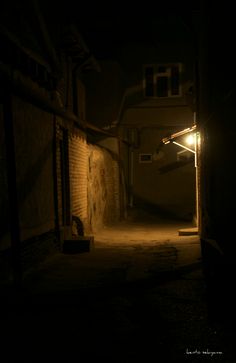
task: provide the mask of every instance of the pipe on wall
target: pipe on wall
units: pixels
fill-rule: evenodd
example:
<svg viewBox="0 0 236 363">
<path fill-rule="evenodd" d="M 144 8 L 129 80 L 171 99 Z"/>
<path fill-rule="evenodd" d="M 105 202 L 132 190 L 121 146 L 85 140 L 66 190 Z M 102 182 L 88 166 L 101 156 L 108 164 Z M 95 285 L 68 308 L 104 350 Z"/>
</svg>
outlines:
<svg viewBox="0 0 236 363">
<path fill-rule="evenodd" d="M 82 120 L 70 111 L 62 108 L 59 105 L 55 92 L 53 100 L 50 93 L 39 87 L 35 83 L 29 79 L 23 76 L 20 72 L 16 70 L 12 70 L 9 66 L 0 63 L 0 73 L 3 77 L 3 83 L 9 84 L 12 92 L 29 102 L 39 107 L 43 110 L 54 114 L 68 121 L 71 126 L 72 127 L 76 126 L 84 130 L 87 129 L 94 132 L 119 139 L 119 135 L 115 135 L 92 124 L 86 121 Z M 121 139 L 121 141 L 128 144 L 126 140 Z"/>
</svg>

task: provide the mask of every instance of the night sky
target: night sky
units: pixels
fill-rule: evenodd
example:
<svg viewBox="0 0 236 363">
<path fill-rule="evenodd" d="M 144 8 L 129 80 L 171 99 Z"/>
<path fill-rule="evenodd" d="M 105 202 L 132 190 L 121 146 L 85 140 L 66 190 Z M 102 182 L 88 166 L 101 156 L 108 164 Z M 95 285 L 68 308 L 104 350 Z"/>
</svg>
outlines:
<svg viewBox="0 0 236 363">
<path fill-rule="evenodd" d="M 181 37 L 186 40 L 192 38 L 192 23 L 194 18 L 199 16 L 201 9 L 200 0 L 189 3 L 181 1 L 177 3 L 171 0 L 166 7 L 160 2 L 145 4 L 138 2 L 134 3 L 110 2 L 84 2 L 73 0 L 64 0 L 56 1 L 41 0 L 37 2 L 46 22 L 50 28 L 60 28 L 64 24 L 69 24 L 74 23 L 83 37 L 86 43 L 96 57 L 101 58 L 112 55 L 115 52 L 125 43 L 139 43 L 154 44 L 158 43 L 160 39 L 165 42 L 173 42 Z M 29 20 L 32 19 L 32 8 L 33 0 L 25 0 L 19 1 L 15 0 L 3 1 L 3 11 L 2 9 L 3 20 L 6 19 L 4 7 L 8 13 L 9 22 L 17 23 L 22 12 Z"/>
<path fill-rule="evenodd" d="M 158 42 L 159 38 L 165 41 L 174 41 L 179 38 L 179 35 L 186 39 L 190 36 L 193 18 L 198 16 L 201 8 L 198 3 L 189 5 L 181 10 L 180 4 L 173 6 L 169 2 L 169 7 L 164 9 L 158 2 L 145 8 L 142 3 L 136 3 L 135 8 L 128 3 L 124 4 L 120 3 L 109 2 L 105 4 L 98 2 L 89 3 L 69 0 L 70 1 L 61 0 L 59 3 L 44 1 L 40 1 L 40 6 L 46 19 L 51 23 L 74 23 L 84 38 L 88 46 L 97 57 L 109 55 L 123 44 L 135 42 L 148 43 L 152 44 Z M 176 30 L 176 24 L 182 23 L 182 29 Z"/>
</svg>

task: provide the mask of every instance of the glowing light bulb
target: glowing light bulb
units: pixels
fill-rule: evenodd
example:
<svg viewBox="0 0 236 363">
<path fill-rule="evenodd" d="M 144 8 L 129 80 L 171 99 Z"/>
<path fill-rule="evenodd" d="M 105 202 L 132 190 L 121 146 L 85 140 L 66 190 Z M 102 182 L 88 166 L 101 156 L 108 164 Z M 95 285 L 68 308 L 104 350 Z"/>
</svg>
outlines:
<svg viewBox="0 0 236 363">
<path fill-rule="evenodd" d="M 186 141 L 187 144 L 190 145 L 190 146 L 195 144 L 195 139 L 196 135 L 195 134 L 191 134 L 187 136 Z"/>
</svg>

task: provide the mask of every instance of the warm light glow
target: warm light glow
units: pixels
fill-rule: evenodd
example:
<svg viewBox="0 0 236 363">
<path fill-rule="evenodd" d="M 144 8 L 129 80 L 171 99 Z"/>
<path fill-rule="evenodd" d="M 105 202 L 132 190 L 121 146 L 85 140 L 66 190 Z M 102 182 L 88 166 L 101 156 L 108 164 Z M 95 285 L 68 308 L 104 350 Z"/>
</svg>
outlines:
<svg viewBox="0 0 236 363">
<path fill-rule="evenodd" d="M 196 135 L 198 147 L 200 147 L 201 142 L 200 133 L 198 133 L 200 132 L 196 133 Z"/>
<path fill-rule="evenodd" d="M 190 146 L 195 144 L 195 142 L 196 134 L 191 134 L 187 136 L 186 139 L 186 143 Z"/>
</svg>

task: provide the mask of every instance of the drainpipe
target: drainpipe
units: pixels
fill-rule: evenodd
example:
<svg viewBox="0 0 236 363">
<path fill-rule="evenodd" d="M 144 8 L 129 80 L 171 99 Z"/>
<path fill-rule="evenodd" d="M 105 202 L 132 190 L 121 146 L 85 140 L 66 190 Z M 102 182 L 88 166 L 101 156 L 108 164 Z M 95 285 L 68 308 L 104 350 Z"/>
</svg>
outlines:
<svg viewBox="0 0 236 363">
<path fill-rule="evenodd" d="M 20 243 L 20 232 L 19 211 L 17 190 L 16 173 L 15 143 L 14 136 L 13 114 L 12 109 L 12 98 L 11 93 L 7 86 L 5 86 L 3 104 L 3 111 L 4 127 L 5 137 L 7 169 L 9 208 L 10 231 L 11 235 L 11 250 L 13 273 L 13 283 L 15 288 L 20 288 L 22 279 L 21 252 Z"/>
<path fill-rule="evenodd" d="M 134 133 L 133 129 L 130 129 L 129 132 L 130 141 L 129 154 L 129 205 L 132 209 L 133 205 L 133 193 L 134 175 Z"/>
<path fill-rule="evenodd" d="M 44 44 L 42 44 L 46 52 L 50 59 L 50 63 L 52 67 L 53 70 L 55 70 L 57 75 L 61 74 L 61 69 L 58 57 L 57 56 L 54 46 L 50 38 L 48 30 L 43 16 L 40 8 L 38 0 L 32 0 L 33 11 L 41 33 L 42 43 Z"/>
<path fill-rule="evenodd" d="M 196 163 L 195 168 L 196 166 L 196 174 L 195 172 L 196 178 L 196 227 L 199 228 L 199 184 L 198 180 L 199 176 L 198 167 L 198 152 L 196 151 L 195 157 Z"/>
<path fill-rule="evenodd" d="M 86 129 L 95 131 L 97 133 L 117 138 L 117 136 L 88 122 L 81 119 L 69 110 L 64 109 L 58 105 L 55 101 L 49 99 L 49 97 L 38 87 L 34 83 L 34 82 L 21 75 L 20 72 L 12 70 L 6 65 L 0 64 L 0 72 L 6 80 L 10 84 L 13 93 L 17 95 L 21 98 L 48 112 L 52 113 L 70 122 L 71 127 L 75 125 L 84 130 Z M 126 140 L 121 139 L 125 143 L 127 143 Z"/>
<path fill-rule="evenodd" d="M 200 231 L 201 228 L 200 223 L 200 186 L 200 179 L 199 160 L 201 151 L 200 144 L 200 135 L 198 131 L 196 131 L 195 144 L 195 157 L 196 179 L 196 226 L 198 229 L 198 233 L 202 233 Z M 194 117 L 194 125 L 198 126 L 199 127 L 200 126 L 196 123 L 199 122 L 199 93 L 200 89 L 199 84 L 199 54 L 198 45 L 196 37 L 194 37 L 195 60 L 194 69 L 194 75 L 195 95 L 194 100 L 195 104 Z"/>
<path fill-rule="evenodd" d="M 72 70 L 72 88 L 73 106 L 73 112 L 77 117 L 79 114 L 79 110 L 78 97 L 78 93 L 77 80 L 78 74 L 81 70 L 82 66 L 86 63 L 84 62 L 81 64 L 77 63 Z"/>
<path fill-rule="evenodd" d="M 56 237 L 59 245 L 60 247 L 61 239 L 60 227 L 59 216 L 58 195 L 58 180 L 57 161 L 57 121 L 55 113 L 53 116 L 53 130 L 54 128 L 53 135 L 53 172 L 54 192 L 54 203 L 55 223 L 55 227 Z"/>
<path fill-rule="evenodd" d="M 194 157 L 195 167 L 195 184 L 196 182 L 195 189 L 195 196 L 196 200 L 195 203 L 196 221 L 196 226 L 198 229 L 199 223 L 199 200 L 198 181 L 198 132 L 196 132 L 194 140 L 194 147 L 195 153 Z M 194 110 L 193 117 L 193 122 L 195 126 L 196 124 L 196 113 Z"/>
<path fill-rule="evenodd" d="M 73 113 L 77 116 L 78 116 L 79 108 L 78 101 L 78 97 L 77 80 L 77 71 L 79 68 L 79 64 L 77 64 L 72 71 L 72 84 L 73 102 Z"/>
<path fill-rule="evenodd" d="M 196 132 L 195 143 L 195 171 L 196 185 L 195 190 L 196 188 L 196 226 L 199 230 L 200 221 L 199 214 L 199 191 L 200 193 L 199 187 L 200 189 L 199 180 L 199 146 L 200 136 L 198 132 Z M 194 117 L 196 117 L 196 113 L 194 113 Z"/>
<path fill-rule="evenodd" d="M 100 70 L 99 66 L 94 59 L 93 55 L 90 53 L 88 53 L 86 57 L 84 57 L 83 61 L 80 63 L 76 63 L 72 70 L 72 87 L 73 107 L 73 112 L 77 117 L 79 113 L 78 96 L 77 78 L 79 74 L 82 70 L 83 66 L 85 66 L 89 61 L 94 62 L 94 66 L 95 66 L 97 71 L 100 72 Z"/>
</svg>

